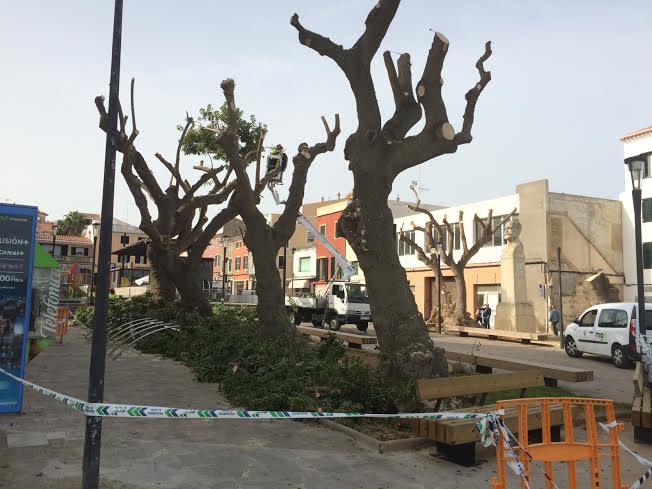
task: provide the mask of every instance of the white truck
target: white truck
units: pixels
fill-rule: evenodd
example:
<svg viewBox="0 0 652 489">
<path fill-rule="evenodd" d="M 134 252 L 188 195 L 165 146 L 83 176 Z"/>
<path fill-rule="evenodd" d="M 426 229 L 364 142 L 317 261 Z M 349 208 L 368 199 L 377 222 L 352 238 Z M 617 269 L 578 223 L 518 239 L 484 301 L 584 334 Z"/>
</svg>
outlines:
<svg viewBox="0 0 652 489">
<path fill-rule="evenodd" d="M 357 272 L 352 265 L 319 231 L 306 217 L 299 213 L 297 223 L 301 225 L 325 246 L 334 258 L 337 267 L 341 272 L 341 279 L 334 273 L 323 293 L 313 297 L 293 296 L 285 296 L 285 303 L 292 321 L 297 325 L 303 322 L 310 322 L 317 327 L 328 327 L 336 332 L 344 324 L 354 324 L 359 331 L 365 332 L 371 320 L 371 315 L 366 286 L 364 283 L 351 282 L 350 278 Z M 270 182 L 269 187 L 274 197 L 276 204 L 282 204 L 275 187 L 276 183 Z"/>
</svg>

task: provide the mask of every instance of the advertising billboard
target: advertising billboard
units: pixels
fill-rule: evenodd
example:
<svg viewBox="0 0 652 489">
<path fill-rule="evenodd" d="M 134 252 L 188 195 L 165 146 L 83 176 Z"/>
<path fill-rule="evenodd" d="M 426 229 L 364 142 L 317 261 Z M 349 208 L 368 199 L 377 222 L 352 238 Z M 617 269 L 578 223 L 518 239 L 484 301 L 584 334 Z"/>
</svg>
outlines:
<svg viewBox="0 0 652 489">
<path fill-rule="evenodd" d="M 26 352 L 29 330 L 32 271 L 37 214 L 37 207 L 0 204 L 0 368 L 22 378 L 24 374 L 26 359 Z M 22 384 L 0 374 L 0 412 L 20 412 L 22 405 Z"/>
</svg>

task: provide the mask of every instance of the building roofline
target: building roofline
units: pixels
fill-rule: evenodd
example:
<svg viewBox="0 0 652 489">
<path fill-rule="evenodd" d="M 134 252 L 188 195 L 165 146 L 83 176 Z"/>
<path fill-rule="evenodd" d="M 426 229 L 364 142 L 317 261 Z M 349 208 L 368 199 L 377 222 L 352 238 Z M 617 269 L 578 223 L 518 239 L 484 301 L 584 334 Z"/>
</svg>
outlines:
<svg viewBox="0 0 652 489">
<path fill-rule="evenodd" d="M 620 140 L 621 142 L 625 142 L 634 139 L 651 134 L 652 134 L 652 125 L 637 130 L 624 135 Z"/>
</svg>

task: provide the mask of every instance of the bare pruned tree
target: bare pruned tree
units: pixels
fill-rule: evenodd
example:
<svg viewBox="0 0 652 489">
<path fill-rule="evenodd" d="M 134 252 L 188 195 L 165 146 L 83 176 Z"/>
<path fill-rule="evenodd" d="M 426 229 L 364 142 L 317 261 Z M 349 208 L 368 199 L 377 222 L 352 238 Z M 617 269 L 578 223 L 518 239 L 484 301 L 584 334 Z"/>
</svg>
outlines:
<svg viewBox="0 0 652 489">
<path fill-rule="evenodd" d="M 414 240 L 410 239 L 403 230 L 400 234 L 400 239 L 414 248 L 419 260 L 431 268 L 435 276 L 435 287 L 439 276 L 437 257 L 437 242 L 443 242 L 445 246 L 441 253 L 441 260 L 450 270 L 455 280 L 456 292 L 454 319 L 457 325 L 468 325 L 475 322 L 469 316 L 467 309 L 466 281 L 464 271 L 468 263 L 478 252 L 483 246 L 491 241 L 494 235 L 517 212 L 516 208 L 498 221 L 494 223 L 492 208 L 488 210 L 487 217 L 483 219 L 474 214 L 473 222 L 479 225 L 475 243 L 469 248 L 463 220 L 463 211 L 459 210 L 457 223 L 449 223 L 445 215 L 440 224 L 429 210 L 422 207 L 418 202 L 416 206 L 407 206 L 413 210 L 424 214 L 429 217 L 424 226 L 418 226 L 412 223 L 413 230 L 422 232 L 425 237 L 425 250 Z M 453 226 L 456 224 L 459 228 L 459 234 L 461 246 L 461 254 L 455 260 L 455 230 Z"/>
<path fill-rule="evenodd" d="M 226 100 L 229 113 L 228 126 L 221 131 L 215 131 L 217 140 L 228 160 L 230 166 L 236 175 L 237 188 L 230 200 L 229 206 L 235 208 L 247 227 L 243 237 L 246 246 L 252 252 L 256 273 L 256 291 L 258 298 L 257 308 L 259 321 L 260 334 L 264 337 L 274 337 L 288 330 L 288 319 L 281 281 L 276 263 L 276 259 L 279 249 L 286 244 L 295 231 L 297 218 L 303 200 L 308 171 L 312 163 L 318 155 L 333 150 L 340 131 L 339 115 L 335 114 L 335 126 L 331 130 L 325 118 L 321 117 L 327 134 L 326 141 L 310 146 L 305 142 L 299 145 L 297 154 L 292 159 L 294 168 L 288 196 L 281 214 L 274 224 L 269 223 L 264 214 L 259 210 L 260 194 L 279 169 L 274 170 L 261 179 L 260 170 L 260 153 L 262 146 L 262 139 L 258 145 L 255 175 L 255 181 L 252 183 L 246 170 L 246 162 L 240 154 L 237 130 L 237 110 L 234 93 L 235 85 L 233 79 L 226 79 L 221 85 Z"/>
<path fill-rule="evenodd" d="M 476 64 L 480 78 L 466 94 L 466 107 L 461 131 L 456 133 L 448 118 L 442 95 L 442 67 L 450 43 L 442 33 L 435 33 L 422 77 L 417 84 L 415 98 L 412 83 L 410 56 L 406 52 L 400 56 L 396 68 L 389 52 L 383 54 L 396 106 L 393 116 L 383 125 L 370 68 L 372 62 L 399 6 L 401 0 L 377 0 L 367 17 L 364 31 L 352 47 L 347 49 L 327 38 L 303 27 L 297 14 L 292 15 L 291 24 L 297 29 L 300 43 L 333 60 L 346 75 L 355 98 L 358 118 L 358 128 L 347 140 L 344 153 L 354 177 L 353 199 L 340 218 L 341 229 L 355 252 L 366 277 L 372 314 L 382 356 L 388 374 L 427 377 L 447 375 L 447 365 L 441 349 L 436 348 L 429 336 L 423 318 L 419 313 L 405 274 L 397 256 L 396 241 L 392 228 L 393 218 L 387 202 L 394 181 L 401 172 L 441 155 L 455 152 L 459 146 L 470 142 L 477 100 L 491 78 L 490 73 L 484 69 L 484 63 L 491 54 L 490 42 L 486 43 L 484 53 Z M 406 136 L 422 117 L 425 112 L 425 125 L 417 135 Z"/>
<path fill-rule="evenodd" d="M 209 220 L 207 216 L 208 207 L 225 203 L 236 187 L 235 180 L 229 182 L 232 171 L 227 165 L 208 170 L 202 168 L 203 174 L 192 184 L 182 177 L 180 166 L 181 145 L 185 134 L 193 124 L 193 120 L 188 116 L 177 147 L 174 163 L 170 162 L 157 152 L 155 156 L 172 175 L 168 188 L 162 188 L 152 172 L 146 160 L 134 145 L 138 132 L 136 121 L 134 97 L 134 79 L 131 84 L 131 130 L 128 135 L 127 118 L 120 107 L 117 140 L 117 149 L 122 155 L 121 172 L 140 212 L 140 228 L 148 237 L 148 257 L 150 264 L 150 280 L 149 289 L 155 301 L 162 302 L 174 301 L 177 289 L 184 307 L 196 309 L 203 313 L 210 313 L 210 307 L 203 293 L 199 274 L 202 256 L 211 239 L 224 224 L 237 215 L 237 211 L 233 205 L 228 205 Z M 106 132 L 108 128 L 108 116 L 104 104 L 104 97 L 98 96 L 95 101 L 100 117 L 99 127 Z M 155 220 L 151 215 L 148 205 L 150 200 L 158 211 Z M 199 192 L 208 184 L 212 185 L 207 192 Z M 224 178 L 218 177 L 224 171 Z"/>
</svg>

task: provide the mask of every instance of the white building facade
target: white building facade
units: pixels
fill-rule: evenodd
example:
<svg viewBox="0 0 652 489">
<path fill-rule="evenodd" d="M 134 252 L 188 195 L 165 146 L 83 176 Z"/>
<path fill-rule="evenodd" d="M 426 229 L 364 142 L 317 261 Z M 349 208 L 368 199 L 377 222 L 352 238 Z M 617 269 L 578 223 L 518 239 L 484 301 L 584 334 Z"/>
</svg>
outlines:
<svg viewBox="0 0 652 489">
<path fill-rule="evenodd" d="M 624 152 L 624 158 L 647 154 L 644 158 L 645 162 L 644 173 L 641 185 L 642 201 L 642 210 L 641 214 L 642 226 L 643 258 L 643 272 L 646 301 L 652 302 L 652 157 L 652 126 L 625 135 L 622 139 Z M 625 280 L 624 293 L 624 301 L 637 301 L 637 286 L 634 220 L 632 196 L 632 184 L 629 169 L 624 163 L 622 163 L 625 185 L 625 191 L 620 196 L 623 211 L 622 216 L 623 254 Z"/>
</svg>

